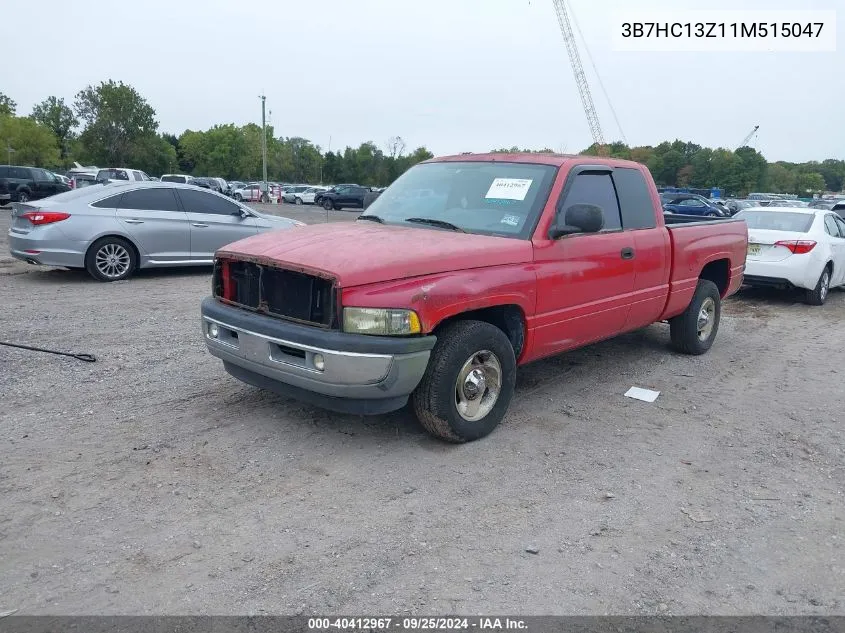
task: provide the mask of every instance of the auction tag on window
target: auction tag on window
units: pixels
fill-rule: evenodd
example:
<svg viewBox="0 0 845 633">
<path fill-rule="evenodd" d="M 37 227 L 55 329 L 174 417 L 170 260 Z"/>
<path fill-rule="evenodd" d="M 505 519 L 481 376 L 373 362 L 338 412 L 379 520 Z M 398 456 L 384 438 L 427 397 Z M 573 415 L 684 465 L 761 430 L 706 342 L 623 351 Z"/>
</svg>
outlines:
<svg viewBox="0 0 845 633">
<path fill-rule="evenodd" d="M 503 178 L 496 178 L 493 181 L 485 197 L 487 199 L 495 199 L 524 200 L 533 181 L 529 179 Z"/>
</svg>

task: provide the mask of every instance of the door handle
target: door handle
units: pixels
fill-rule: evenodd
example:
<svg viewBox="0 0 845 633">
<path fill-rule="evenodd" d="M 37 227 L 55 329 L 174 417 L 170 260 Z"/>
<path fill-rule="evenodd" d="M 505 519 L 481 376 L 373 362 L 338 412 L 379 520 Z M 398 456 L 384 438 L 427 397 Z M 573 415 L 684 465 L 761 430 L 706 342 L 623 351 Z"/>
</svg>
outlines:
<svg viewBox="0 0 845 633">
<path fill-rule="evenodd" d="M 126 219 L 125 222 L 131 224 L 141 224 L 145 222 L 143 220 L 135 219 Z"/>
<path fill-rule="evenodd" d="M 630 247 L 622 248 L 620 255 L 623 260 L 629 260 L 634 258 L 635 254 L 634 249 Z"/>
<path fill-rule="evenodd" d="M 192 223 L 192 225 L 193 227 L 204 228 L 208 227 L 208 224 L 202 223 Z"/>
</svg>

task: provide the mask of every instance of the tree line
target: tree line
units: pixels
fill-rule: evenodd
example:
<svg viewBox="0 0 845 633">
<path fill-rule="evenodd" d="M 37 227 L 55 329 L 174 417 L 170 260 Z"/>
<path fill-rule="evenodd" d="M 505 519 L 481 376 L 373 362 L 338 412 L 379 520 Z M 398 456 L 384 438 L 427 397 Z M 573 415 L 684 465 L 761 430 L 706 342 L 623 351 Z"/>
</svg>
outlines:
<svg viewBox="0 0 845 633">
<path fill-rule="evenodd" d="M 239 127 L 233 124 L 216 125 L 206 130 L 186 130 L 179 135 L 159 131 L 155 109 L 130 85 L 110 80 L 80 90 L 69 105 L 62 97 L 50 96 L 35 106 L 29 115 L 19 115 L 15 101 L 0 92 L 0 161 L 58 169 L 70 167 L 74 161 L 86 165 L 134 167 L 153 175 L 172 172 L 221 177 L 231 180 L 257 180 L 262 176 L 261 126 L 251 123 Z M 646 163 L 658 185 L 701 188 L 722 187 L 729 195 L 743 195 L 753 191 L 800 194 L 842 190 L 845 183 L 845 160 L 830 159 L 800 163 L 769 162 L 751 146 L 736 149 L 710 148 L 676 139 L 653 146 L 630 147 L 620 142 L 586 148 L 581 154 L 602 154 Z M 370 141 L 338 151 L 323 151 L 321 147 L 302 137 L 276 137 L 272 126 L 266 126 L 268 179 L 286 182 L 353 182 L 365 185 L 388 185 L 412 165 L 433 156 L 424 146 L 408 151 L 401 136 L 390 137 L 381 147 Z M 522 151 L 515 147 L 492 150 L 497 152 Z"/>
</svg>

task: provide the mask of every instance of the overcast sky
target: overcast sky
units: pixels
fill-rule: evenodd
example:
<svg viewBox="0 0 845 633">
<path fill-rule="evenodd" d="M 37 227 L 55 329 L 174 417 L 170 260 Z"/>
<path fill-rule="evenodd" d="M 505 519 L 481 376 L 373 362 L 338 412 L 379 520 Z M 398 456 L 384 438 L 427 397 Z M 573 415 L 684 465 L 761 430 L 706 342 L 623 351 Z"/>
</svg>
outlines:
<svg viewBox="0 0 845 633">
<path fill-rule="evenodd" d="M 132 84 L 155 108 L 162 130 L 179 134 L 187 128 L 204 129 L 218 123 L 260 121 L 260 93 L 266 94 L 277 136 L 302 136 L 326 148 L 336 149 L 370 140 L 382 147 L 390 136 L 402 135 L 410 149 L 423 144 L 437 154 L 517 146 L 578 152 L 592 143 L 551 0 L 161 0 L 73 5 L 63 0 L 43 0 L 36 5 L 39 15 L 53 17 L 4 33 L 4 50 L 20 62 L 1 65 L 0 89 L 18 102 L 19 114 L 30 113 L 33 104 L 52 94 L 71 100 L 80 88 L 110 78 Z M 665 8 L 800 9 L 845 9 L 841 0 L 635 0 L 569 0 L 629 144 L 641 145 L 679 138 L 710 146 L 736 147 L 755 124 L 761 126 L 755 146 L 770 160 L 845 159 L 845 64 L 844 11 L 840 10 L 836 53 L 624 53 L 612 51 L 610 14 L 614 8 L 646 5 Z M 619 139 L 621 134 L 583 48 L 582 56 L 607 140 Z"/>
</svg>

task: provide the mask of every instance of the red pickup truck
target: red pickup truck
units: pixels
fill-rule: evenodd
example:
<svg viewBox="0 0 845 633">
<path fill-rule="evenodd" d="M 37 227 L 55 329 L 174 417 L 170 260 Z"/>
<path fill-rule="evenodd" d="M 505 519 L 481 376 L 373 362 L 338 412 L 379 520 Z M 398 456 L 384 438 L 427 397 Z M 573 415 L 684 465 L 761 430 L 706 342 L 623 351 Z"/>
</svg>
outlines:
<svg viewBox="0 0 845 633">
<path fill-rule="evenodd" d="M 434 436 L 453 442 L 474 440 L 488 435 L 504 417 L 514 394 L 516 366 L 662 321 L 669 321 L 672 346 L 683 353 L 704 354 L 718 333 L 721 300 L 737 291 L 742 283 L 748 232 L 744 221 L 665 215 L 648 169 L 634 162 L 591 157 L 528 154 L 448 156 L 420 163 L 401 176 L 354 222 L 330 223 L 262 234 L 230 244 L 216 253 L 212 295 L 202 302 L 202 332 L 208 348 L 237 379 L 336 411 L 375 415 L 402 408 L 410 398 L 419 421 Z"/>
</svg>

